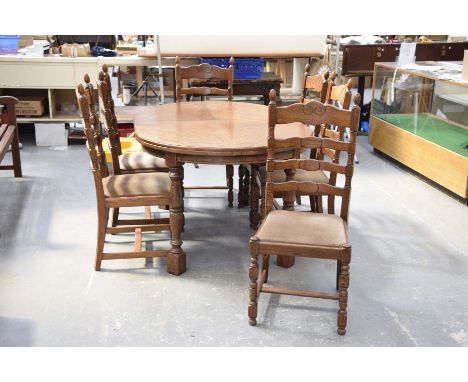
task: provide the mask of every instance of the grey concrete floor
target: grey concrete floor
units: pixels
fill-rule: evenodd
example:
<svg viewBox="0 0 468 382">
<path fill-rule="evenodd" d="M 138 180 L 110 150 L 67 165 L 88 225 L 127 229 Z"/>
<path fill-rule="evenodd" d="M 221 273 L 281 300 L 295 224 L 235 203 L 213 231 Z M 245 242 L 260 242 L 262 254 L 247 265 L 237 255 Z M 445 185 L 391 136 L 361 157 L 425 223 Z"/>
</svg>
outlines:
<svg viewBox="0 0 468 382">
<path fill-rule="evenodd" d="M 167 274 L 165 258 L 148 262 L 141 259 L 106 261 L 101 272 L 93 271 L 96 230 L 96 215 L 94 187 L 86 151 L 80 144 L 62 149 L 40 148 L 26 141 L 22 154 L 24 178 L 17 180 L 4 171 L 0 176 L 0 346 L 352 346 L 468 346 L 468 209 L 459 201 L 391 162 L 373 153 L 365 137 L 359 137 L 359 163 L 356 167 L 350 213 L 350 236 L 353 248 L 347 334 L 343 337 L 336 335 L 337 301 L 262 294 L 259 302 L 258 327 L 249 327 L 247 317 L 248 295 L 248 240 L 254 232 L 248 226 L 248 209 L 228 209 L 226 192 L 221 190 L 190 190 L 186 198 L 186 228 L 183 247 L 187 253 L 187 272 L 179 277 Z M 270 279 L 272 285 L 333 291 L 335 264 L 328 261 L 299 258 L 292 269 L 281 269 L 272 263 Z M 186 184 L 224 184 L 224 167 L 201 165 L 198 170 L 188 163 L 186 167 Z M 133 236 L 108 236 L 109 248 L 131 248 Z M 168 245 L 165 234 L 144 236 L 155 249 Z"/>
</svg>

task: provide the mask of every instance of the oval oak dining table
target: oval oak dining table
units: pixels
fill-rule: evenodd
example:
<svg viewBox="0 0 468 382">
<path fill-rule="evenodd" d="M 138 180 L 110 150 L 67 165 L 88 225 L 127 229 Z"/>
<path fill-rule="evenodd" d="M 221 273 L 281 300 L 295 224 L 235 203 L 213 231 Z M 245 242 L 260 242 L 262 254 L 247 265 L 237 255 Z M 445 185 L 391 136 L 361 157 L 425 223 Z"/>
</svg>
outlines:
<svg viewBox="0 0 468 382">
<path fill-rule="evenodd" d="M 256 178 L 259 165 L 266 163 L 267 151 L 268 117 L 268 106 L 242 102 L 204 101 L 202 102 L 183 102 L 137 108 L 131 112 L 137 141 L 141 144 L 146 152 L 165 159 L 168 166 L 171 183 L 171 196 L 172 202 L 170 207 L 171 223 L 171 248 L 168 257 L 168 272 L 179 276 L 186 271 L 186 255 L 182 247 L 182 232 L 184 223 L 183 194 L 181 182 L 183 178 L 183 163 L 217 164 L 222 165 L 233 164 L 242 164 L 251 165 L 251 200 L 250 215 L 251 226 L 257 228 L 259 221 L 258 209 L 259 193 Z M 275 129 L 278 138 L 301 137 L 310 136 L 311 130 L 300 122 L 286 125 L 278 125 Z M 294 155 L 290 149 L 277 153 L 286 158 Z"/>
</svg>

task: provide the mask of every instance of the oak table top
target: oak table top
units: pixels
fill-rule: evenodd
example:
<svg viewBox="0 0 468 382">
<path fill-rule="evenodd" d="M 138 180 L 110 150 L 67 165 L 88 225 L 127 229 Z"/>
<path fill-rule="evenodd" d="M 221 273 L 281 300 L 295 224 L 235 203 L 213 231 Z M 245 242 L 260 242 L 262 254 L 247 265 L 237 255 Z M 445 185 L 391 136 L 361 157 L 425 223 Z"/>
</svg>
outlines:
<svg viewBox="0 0 468 382">
<path fill-rule="evenodd" d="M 242 102 L 207 101 L 203 102 L 184 102 L 147 107 L 133 114 L 133 119 L 136 138 L 147 151 L 178 154 L 182 162 L 192 162 L 191 158 L 193 155 L 193 161 L 199 163 L 215 163 L 224 164 L 228 162 L 237 163 L 254 163 L 253 156 L 259 157 L 257 163 L 266 162 L 266 151 L 268 127 L 268 107 L 261 105 Z M 302 137 L 310 136 L 311 130 L 306 126 L 300 123 L 279 126 L 276 130 L 278 138 L 286 138 L 295 136 Z"/>
</svg>

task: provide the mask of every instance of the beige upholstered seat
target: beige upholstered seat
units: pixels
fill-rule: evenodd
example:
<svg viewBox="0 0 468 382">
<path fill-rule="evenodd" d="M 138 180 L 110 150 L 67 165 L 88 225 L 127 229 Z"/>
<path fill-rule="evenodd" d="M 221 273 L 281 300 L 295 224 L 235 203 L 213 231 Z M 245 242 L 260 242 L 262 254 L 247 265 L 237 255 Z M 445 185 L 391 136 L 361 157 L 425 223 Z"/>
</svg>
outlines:
<svg viewBox="0 0 468 382">
<path fill-rule="evenodd" d="M 335 215 L 318 213 L 293 211 L 283 211 L 279 210 L 270 212 L 257 232 L 256 236 L 260 242 L 280 243 L 283 246 L 289 243 L 293 244 L 323 247 L 341 247 L 348 243 L 346 223 L 341 217 Z"/>
<path fill-rule="evenodd" d="M 144 152 L 138 152 L 136 153 L 125 153 L 119 156 L 119 165 L 121 170 L 126 171 L 142 171 L 146 170 L 149 171 L 168 170 L 165 159 L 156 157 Z"/>
<path fill-rule="evenodd" d="M 315 183 L 324 183 L 328 185 L 329 179 L 323 171 L 319 170 L 315 171 L 308 171 L 300 169 L 295 171 L 294 180 L 297 181 L 311 181 Z M 280 170 L 273 171 L 273 182 L 286 182 L 286 175 L 284 171 Z M 259 170 L 260 178 L 262 183 L 266 182 L 266 168 L 262 166 Z"/>
<path fill-rule="evenodd" d="M 170 179 L 167 173 L 139 173 L 135 174 L 112 175 L 102 179 L 103 188 L 105 197 L 124 197 L 147 196 L 153 196 L 157 195 L 164 196 L 169 196 L 170 188 Z"/>
</svg>

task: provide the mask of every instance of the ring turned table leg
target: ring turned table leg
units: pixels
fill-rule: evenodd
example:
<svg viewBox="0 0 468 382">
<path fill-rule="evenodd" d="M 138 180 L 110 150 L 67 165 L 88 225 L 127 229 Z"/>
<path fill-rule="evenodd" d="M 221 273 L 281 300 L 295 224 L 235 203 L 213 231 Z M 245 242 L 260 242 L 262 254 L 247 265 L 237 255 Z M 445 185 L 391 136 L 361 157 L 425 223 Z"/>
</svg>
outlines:
<svg viewBox="0 0 468 382">
<path fill-rule="evenodd" d="M 240 164 L 238 168 L 239 183 L 238 190 L 238 207 L 242 207 L 245 205 L 244 200 L 245 199 L 244 194 L 244 181 L 245 169 L 244 165 Z"/>
<path fill-rule="evenodd" d="M 169 175 L 171 182 L 170 199 L 170 208 L 171 248 L 167 257 L 167 272 L 178 276 L 186 271 L 186 255 L 181 247 L 182 245 L 181 233 L 183 228 L 184 219 L 183 208 L 183 202 L 181 182 L 182 172 L 182 166 L 178 164 L 174 167 L 170 166 Z"/>
<path fill-rule="evenodd" d="M 259 217 L 259 189 L 257 179 L 258 169 L 258 165 L 252 163 L 250 174 L 251 177 L 250 182 L 251 191 L 250 196 L 251 197 L 250 202 L 250 211 L 249 215 L 250 221 L 250 225 L 253 229 L 257 229 L 259 225 L 260 218 Z"/>
<path fill-rule="evenodd" d="M 249 205 L 250 202 L 249 199 L 251 197 L 250 192 L 250 175 L 249 166 L 245 166 L 244 169 L 244 187 L 243 191 L 244 197 L 244 205 Z"/>
<path fill-rule="evenodd" d="M 228 207 L 231 208 L 233 207 L 234 194 L 233 189 L 233 180 L 234 170 L 233 165 L 229 164 L 230 165 L 226 165 L 226 173 L 228 189 Z"/>
<path fill-rule="evenodd" d="M 294 208 L 295 195 L 294 192 L 287 192 L 283 199 L 283 209 L 292 211 Z M 277 265 L 281 267 L 288 268 L 294 265 L 295 261 L 295 256 L 277 256 Z M 285 170 L 286 176 L 286 181 L 292 181 L 295 171 L 293 170 Z"/>
</svg>

